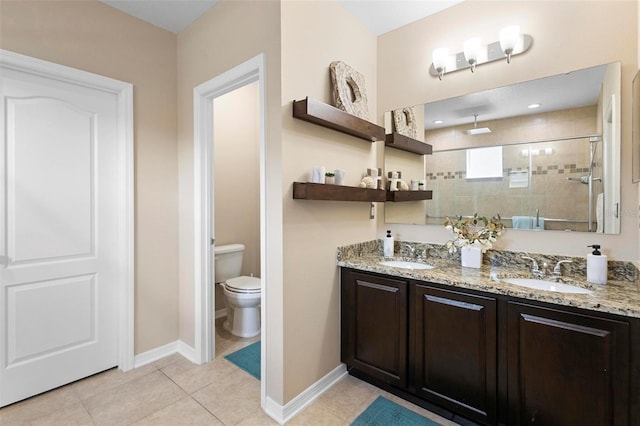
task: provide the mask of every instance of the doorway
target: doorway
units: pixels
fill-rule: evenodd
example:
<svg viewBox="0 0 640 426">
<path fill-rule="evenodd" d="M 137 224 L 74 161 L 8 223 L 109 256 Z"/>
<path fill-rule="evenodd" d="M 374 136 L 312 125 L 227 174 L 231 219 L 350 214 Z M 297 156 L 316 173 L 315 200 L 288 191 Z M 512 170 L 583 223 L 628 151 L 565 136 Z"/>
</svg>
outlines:
<svg viewBox="0 0 640 426">
<path fill-rule="evenodd" d="M 213 204 L 213 230 L 216 248 L 231 244 L 241 244 L 244 248 L 242 255 L 242 269 L 239 275 L 247 277 L 260 277 L 260 194 L 259 97 L 259 86 L 257 81 L 245 85 L 213 99 L 213 193 L 211 197 Z M 224 352 L 230 341 L 237 341 L 237 345 L 250 340 L 233 336 L 229 330 L 230 320 L 232 316 L 221 285 L 214 284 L 214 306 L 217 322 L 215 347 L 216 357 Z M 214 268 L 214 278 L 218 271 Z"/>
<path fill-rule="evenodd" d="M 264 371 L 266 362 L 265 301 L 268 285 L 265 272 L 266 259 L 265 248 L 267 244 L 265 194 L 265 117 L 266 113 L 265 88 L 265 55 L 261 54 L 194 88 L 194 245 L 194 271 L 195 317 L 194 321 L 195 335 L 195 361 L 202 364 L 215 358 L 215 303 L 213 250 L 215 242 L 214 228 L 213 171 L 214 119 L 214 100 L 237 89 L 257 83 L 259 120 L 258 132 L 259 140 L 259 206 L 260 276 L 262 280 L 261 339 L 261 370 Z M 261 393 L 263 401 L 265 396 L 265 374 L 261 382 Z"/>
</svg>

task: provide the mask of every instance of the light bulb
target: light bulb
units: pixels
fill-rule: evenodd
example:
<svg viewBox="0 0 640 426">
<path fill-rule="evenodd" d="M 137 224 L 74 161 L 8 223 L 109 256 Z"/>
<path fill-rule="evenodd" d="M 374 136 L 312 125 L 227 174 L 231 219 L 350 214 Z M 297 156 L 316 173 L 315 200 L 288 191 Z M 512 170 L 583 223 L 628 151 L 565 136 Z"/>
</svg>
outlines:
<svg viewBox="0 0 640 426">
<path fill-rule="evenodd" d="M 474 37 L 464 41 L 463 46 L 464 55 L 466 60 L 471 66 L 471 71 L 474 72 L 476 65 L 478 61 L 479 50 L 480 51 L 481 42 L 480 38 Z"/>
<path fill-rule="evenodd" d="M 518 42 L 520 38 L 520 25 L 513 25 L 504 28 L 499 32 L 500 44 L 502 50 L 507 57 L 507 62 L 510 63 L 511 55 Z"/>
<path fill-rule="evenodd" d="M 446 66 L 447 61 L 449 54 L 449 48 L 436 48 L 432 53 L 433 65 L 439 76 L 439 79 L 442 79 Z"/>
</svg>

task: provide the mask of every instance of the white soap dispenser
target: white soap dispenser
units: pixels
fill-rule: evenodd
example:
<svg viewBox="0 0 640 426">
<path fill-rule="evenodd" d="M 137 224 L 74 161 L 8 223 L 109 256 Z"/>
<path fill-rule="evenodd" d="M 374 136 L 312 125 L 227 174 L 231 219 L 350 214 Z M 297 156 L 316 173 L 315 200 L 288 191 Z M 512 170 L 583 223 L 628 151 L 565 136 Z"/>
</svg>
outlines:
<svg viewBox="0 0 640 426">
<path fill-rule="evenodd" d="M 594 249 L 592 253 L 587 255 L 587 280 L 589 283 L 602 285 L 607 284 L 608 267 L 607 262 L 607 256 L 600 253 L 600 245 L 595 244 L 588 246 Z"/>
<path fill-rule="evenodd" d="M 387 230 L 387 233 L 385 239 L 384 237 L 383 246 L 383 253 L 384 257 L 393 257 L 394 255 L 394 238 L 392 235 L 390 230 Z"/>
</svg>

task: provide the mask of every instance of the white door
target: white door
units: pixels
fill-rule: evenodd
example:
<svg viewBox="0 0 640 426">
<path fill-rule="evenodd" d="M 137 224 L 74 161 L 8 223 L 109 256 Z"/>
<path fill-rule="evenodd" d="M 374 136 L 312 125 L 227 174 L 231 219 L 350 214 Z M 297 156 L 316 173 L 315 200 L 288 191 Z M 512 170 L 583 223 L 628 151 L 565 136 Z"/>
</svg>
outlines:
<svg viewBox="0 0 640 426">
<path fill-rule="evenodd" d="M 116 94 L 81 85 L 19 71 L 3 68 L 0 77 L 2 128 L 2 144 L 0 148 L 0 260 L 0 407 L 112 367 L 118 364 L 118 162 L 118 106 Z"/>
</svg>

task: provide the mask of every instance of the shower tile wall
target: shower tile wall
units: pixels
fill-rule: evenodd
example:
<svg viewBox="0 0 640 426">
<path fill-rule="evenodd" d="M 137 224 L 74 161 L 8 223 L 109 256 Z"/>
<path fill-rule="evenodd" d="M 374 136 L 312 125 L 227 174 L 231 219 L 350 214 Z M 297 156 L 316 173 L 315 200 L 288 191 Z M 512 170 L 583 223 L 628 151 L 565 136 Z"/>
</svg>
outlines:
<svg viewBox="0 0 640 426">
<path fill-rule="evenodd" d="M 587 185 L 566 179 L 570 177 L 578 179 L 589 172 L 589 139 L 567 140 L 503 146 L 503 177 L 493 179 L 466 179 L 466 148 L 473 148 L 538 140 L 561 136 L 587 135 L 596 133 L 596 105 L 581 108 L 480 123 L 493 131 L 489 134 L 470 136 L 463 133 L 469 126 L 461 126 L 426 133 L 426 141 L 433 145 L 434 151 L 447 149 L 427 157 L 426 163 L 428 188 L 433 190 L 433 199 L 427 206 L 429 223 L 442 224 L 442 217 L 460 214 L 469 215 L 475 212 L 489 216 L 499 213 L 510 227 L 510 218 L 517 215 L 535 216 L 538 208 L 541 216 L 549 219 L 560 218 L 576 219 L 576 223 L 545 221 L 545 229 L 563 229 L 586 230 L 587 224 L 588 194 Z M 509 173 L 516 171 L 530 171 L 530 181 L 526 187 L 518 188 L 510 187 Z M 594 176 L 602 176 L 597 170 Z M 595 193 L 602 192 L 597 187 Z M 602 163 L 598 158 L 597 165 Z"/>
</svg>

